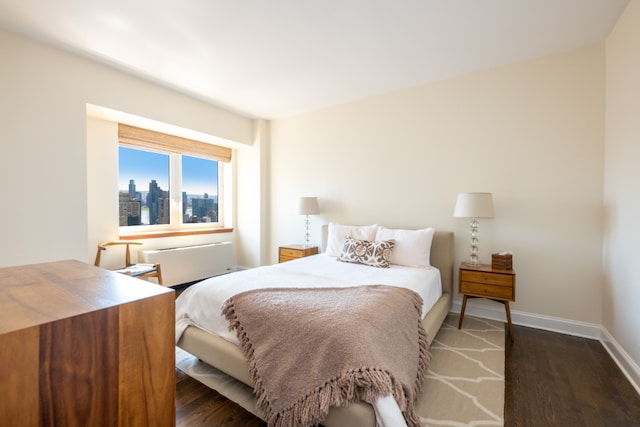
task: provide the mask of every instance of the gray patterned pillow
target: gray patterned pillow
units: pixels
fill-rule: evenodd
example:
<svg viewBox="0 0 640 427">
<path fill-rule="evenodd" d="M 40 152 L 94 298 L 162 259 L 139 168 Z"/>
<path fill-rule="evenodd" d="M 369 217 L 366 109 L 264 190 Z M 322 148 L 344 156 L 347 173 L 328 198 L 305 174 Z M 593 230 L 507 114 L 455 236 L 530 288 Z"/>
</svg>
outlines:
<svg viewBox="0 0 640 427">
<path fill-rule="evenodd" d="M 390 264 L 391 255 L 395 244 L 395 240 L 379 241 L 374 241 L 360 240 L 347 236 L 341 253 L 337 260 L 339 261 L 362 264 L 375 267 L 388 268 Z"/>
</svg>

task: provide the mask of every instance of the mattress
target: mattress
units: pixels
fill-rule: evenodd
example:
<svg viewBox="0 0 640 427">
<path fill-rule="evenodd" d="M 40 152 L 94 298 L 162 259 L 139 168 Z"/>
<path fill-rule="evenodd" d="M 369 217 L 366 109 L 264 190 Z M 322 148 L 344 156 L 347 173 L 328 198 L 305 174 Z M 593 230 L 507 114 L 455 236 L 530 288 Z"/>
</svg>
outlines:
<svg viewBox="0 0 640 427">
<path fill-rule="evenodd" d="M 176 299 L 176 343 L 188 326 L 193 326 L 237 344 L 238 342 L 235 332 L 229 331 L 229 324 L 221 314 L 221 306 L 231 296 L 244 291 L 263 288 L 295 288 L 344 287 L 376 284 L 403 287 L 416 291 L 423 299 L 422 314 L 423 318 L 442 295 L 442 289 L 440 272 L 436 267 L 416 268 L 394 265 L 389 268 L 377 268 L 359 264 L 339 262 L 334 258 L 323 253 L 279 264 L 251 269 L 208 279 L 189 287 Z"/>
</svg>

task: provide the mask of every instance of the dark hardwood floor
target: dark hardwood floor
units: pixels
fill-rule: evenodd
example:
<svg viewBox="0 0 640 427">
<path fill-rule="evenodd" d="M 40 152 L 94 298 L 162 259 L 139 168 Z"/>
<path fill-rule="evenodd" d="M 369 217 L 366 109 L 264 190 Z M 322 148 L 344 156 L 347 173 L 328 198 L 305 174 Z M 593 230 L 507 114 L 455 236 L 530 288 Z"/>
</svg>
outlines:
<svg viewBox="0 0 640 427">
<path fill-rule="evenodd" d="M 576 337 L 514 325 L 515 342 L 511 343 L 507 339 L 505 359 L 505 426 L 568 426 L 621 427 L 640 426 L 640 396 L 625 377 L 599 341 Z"/>
<path fill-rule="evenodd" d="M 245 410 L 241 407 L 213 390 L 176 369 L 176 426 L 185 427 L 209 426 L 214 427 L 266 427 L 266 423 Z"/>
<path fill-rule="evenodd" d="M 623 427 L 640 426 L 640 397 L 598 341 L 513 325 L 515 340 L 512 344 L 506 335 L 505 386 L 505 427 L 567 427 L 572 426 Z M 266 424 L 234 403 L 176 369 L 177 402 L 177 426 L 262 427 Z"/>
</svg>

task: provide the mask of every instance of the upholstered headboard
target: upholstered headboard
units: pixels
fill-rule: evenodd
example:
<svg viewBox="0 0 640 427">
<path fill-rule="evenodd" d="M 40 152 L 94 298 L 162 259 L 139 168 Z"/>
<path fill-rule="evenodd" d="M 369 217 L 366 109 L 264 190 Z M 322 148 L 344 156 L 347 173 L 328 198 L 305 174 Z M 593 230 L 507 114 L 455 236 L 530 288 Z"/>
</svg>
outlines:
<svg viewBox="0 0 640 427">
<path fill-rule="evenodd" d="M 454 233 L 451 231 L 440 231 L 436 230 L 433 238 L 430 255 L 430 263 L 441 271 L 442 288 L 444 293 L 453 293 L 454 253 Z M 328 237 L 328 225 L 322 225 L 321 232 L 322 240 L 320 249 L 322 253 L 326 250 Z"/>
<path fill-rule="evenodd" d="M 433 238 L 430 256 L 432 265 L 440 270 L 441 275 L 443 292 L 446 293 L 452 293 L 453 291 L 454 253 L 454 233 L 451 231 L 440 231 L 436 230 Z"/>
</svg>

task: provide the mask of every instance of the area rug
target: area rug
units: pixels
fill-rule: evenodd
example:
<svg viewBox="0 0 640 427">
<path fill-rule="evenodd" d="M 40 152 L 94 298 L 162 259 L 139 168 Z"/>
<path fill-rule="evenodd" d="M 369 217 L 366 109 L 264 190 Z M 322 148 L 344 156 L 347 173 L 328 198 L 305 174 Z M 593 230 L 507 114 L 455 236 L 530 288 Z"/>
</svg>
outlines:
<svg viewBox="0 0 640 427">
<path fill-rule="evenodd" d="M 430 347 L 432 358 L 425 382 L 424 391 L 419 401 L 418 412 L 424 427 L 439 426 L 504 426 L 504 344 L 505 340 L 504 323 L 465 316 L 462 329 L 458 329 L 459 314 L 449 314 Z"/>
<path fill-rule="evenodd" d="M 424 391 L 418 403 L 418 412 L 424 427 L 441 426 L 502 426 L 504 409 L 504 323 L 465 316 L 463 327 L 458 331 L 458 314 L 449 314 L 430 347 L 432 357 L 425 381 Z M 176 347 L 176 366 L 190 376 L 238 403 L 247 410 L 257 416 L 252 389 L 217 370 L 201 362 L 195 357 Z"/>
</svg>

